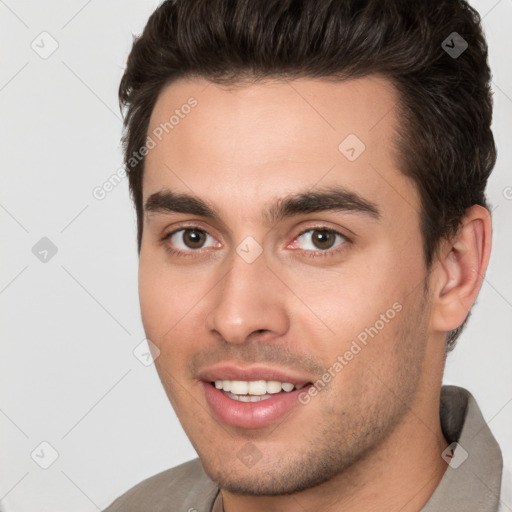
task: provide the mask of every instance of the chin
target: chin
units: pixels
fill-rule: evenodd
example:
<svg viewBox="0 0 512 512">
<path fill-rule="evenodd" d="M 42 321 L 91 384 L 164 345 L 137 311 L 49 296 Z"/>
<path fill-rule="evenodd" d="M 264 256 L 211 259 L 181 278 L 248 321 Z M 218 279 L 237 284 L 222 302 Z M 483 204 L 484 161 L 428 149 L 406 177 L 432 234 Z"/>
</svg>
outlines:
<svg viewBox="0 0 512 512">
<path fill-rule="evenodd" d="M 234 494 L 253 496 L 275 496 L 292 494 L 321 485 L 344 471 L 354 460 L 334 454 L 322 460 L 317 452 L 298 454 L 292 459 L 269 461 L 265 464 L 263 459 L 251 467 L 246 467 L 235 457 L 235 461 L 224 458 L 221 463 L 213 461 L 207 457 L 199 456 L 206 473 L 221 489 L 226 490 Z"/>
</svg>

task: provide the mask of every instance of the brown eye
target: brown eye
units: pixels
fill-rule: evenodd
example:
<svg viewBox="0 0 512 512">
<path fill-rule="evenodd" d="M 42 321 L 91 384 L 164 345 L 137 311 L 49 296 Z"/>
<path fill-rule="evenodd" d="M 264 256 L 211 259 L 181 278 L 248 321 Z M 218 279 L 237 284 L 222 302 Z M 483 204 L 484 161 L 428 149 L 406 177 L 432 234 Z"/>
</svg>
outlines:
<svg viewBox="0 0 512 512">
<path fill-rule="evenodd" d="M 206 239 L 205 233 L 201 231 L 188 229 L 183 232 L 182 239 L 186 246 L 192 249 L 200 248 Z"/>
<path fill-rule="evenodd" d="M 201 249 L 205 247 L 215 247 L 217 244 L 214 238 L 205 231 L 195 228 L 182 228 L 166 235 L 165 240 L 168 240 L 172 246 L 179 250 L 185 251 L 197 249 Z M 205 245 L 208 241 L 210 245 Z"/>
<path fill-rule="evenodd" d="M 329 249 L 333 246 L 336 239 L 335 234 L 331 232 L 323 230 L 314 230 L 312 238 L 313 243 L 317 248 L 322 249 Z"/>
<path fill-rule="evenodd" d="M 296 247 L 307 251 L 308 252 L 315 252 L 313 251 L 325 252 L 348 241 L 346 237 L 339 232 L 329 229 L 313 228 L 302 232 L 297 238 L 297 242 Z"/>
</svg>

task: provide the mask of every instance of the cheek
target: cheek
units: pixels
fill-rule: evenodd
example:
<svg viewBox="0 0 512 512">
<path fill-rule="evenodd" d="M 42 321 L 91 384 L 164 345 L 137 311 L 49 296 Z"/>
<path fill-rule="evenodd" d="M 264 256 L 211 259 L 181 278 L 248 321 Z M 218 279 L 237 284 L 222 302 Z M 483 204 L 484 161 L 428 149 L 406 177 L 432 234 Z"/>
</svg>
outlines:
<svg viewBox="0 0 512 512">
<path fill-rule="evenodd" d="M 171 332 L 198 300 L 198 296 L 200 292 L 197 280 L 188 277 L 180 268 L 179 272 L 169 265 L 162 265 L 156 258 L 141 251 L 139 266 L 139 297 L 142 320 L 147 336 L 159 344 L 160 340 Z"/>
<path fill-rule="evenodd" d="M 396 272 L 396 265 L 385 261 L 381 258 L 379 262 L 375 261 L 370 263 L 362 262 L 357 265 L 351 265 L 328 273 L 320 271 L 302 275 L 297 282 L 298 276 L 292 277 L 295 281 L 295 288 L 301 290 L 300 297 L 304 304 L 310 308 L 330 329 L 330 336 L 342 340 L 348 340 L 358 335 L 361 331 L 374 325 L 379 320 L 380 315 L 393 308 L 394 303 L 401 301 L 404 296 L 404 286 Z M 394 309 L 389 316 L 394 316 Z"/>
<path fill-rule="evenodd" d="M 155 365 L 169 397 L 173 404 L 181 399 L 179 391 L 184 384 L 175 385 L 177 381 L 182 381 L 187 378 L 187 363 L 192 355 L 208 343 L 205 333 L 205 319 L 207 311 L 207 295 L 210 288 L 205 276 L 199 277 L 197 271 L 190 268 L 174 266 L 156 261 L 156 257 L 149 257 L 141 252 L 139 271 L 139 297 L 142 321 L 146 337 L 156 344 L 160 352 Z"/>
<path fill-rule="evenodd" d="M 363 417 L 371 410 L 382 409 L 383 404 L 392 404 L 397 400 L 407 404 L 412 390 L 416 389 L 424 358 L 425 333 L 423 328 L 425 320 L 409 298 L 401 301 L 402 309 L 387 316 L 387 323 L 378 317 L 371 317 L 372 320 L 362 322 L 354 337 L 344 339 L 343 351 L 338 351 L 338 355 L 342 356 L 341 363 L 335 377 L 331 396 L 326 397 L 326 402 L 351 404 L 351 408 Z"/>
<path fill-rule="evenodd" d="M 376 272 L 339 276 L 336 283 L 322 289 L 322 293 L 312 299 L 320 317 L 331 328 L 327 337 L 315 344 L 315 350 L 329 369 L 336 363 L 338 356 L 342 357 L 341 366 L 334 367 L 334 373 L 342 377 L 336 381 L 357 395 L 357 389 L 364 389 L 363 382 L 376 379 L 370 369 L 379 375 L 396 376 L 404 370 L 403 365 L 409 366 L 414 336 L 411 328 L 419 318 L 420 312 L 415 308 L 416 294 L 411 292 L 410 287 L 393 265 L 385 266 L 381 265 Z"/>
</svg>

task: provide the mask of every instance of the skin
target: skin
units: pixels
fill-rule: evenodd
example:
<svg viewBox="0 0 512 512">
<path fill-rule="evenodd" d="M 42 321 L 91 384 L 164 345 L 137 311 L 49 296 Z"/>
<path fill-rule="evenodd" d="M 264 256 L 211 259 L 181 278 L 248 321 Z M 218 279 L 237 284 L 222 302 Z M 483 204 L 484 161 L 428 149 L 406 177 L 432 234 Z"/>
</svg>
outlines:
<svg viewBox="0 0 512 512">
<path fill-rule="evenodd" d="M 444 366 L 446 332 L 461 324 L 476 298 L 489 260 L 491 224 L 487 210 L 477 206 L 469 209 L 457 238 L 443 242 L 430 273 L 425 269 L 419 220 L 420 203 L 415 184 L 401 173 L 391 137 L 401 124 L 396 115 L 397 93 L 385 78 L 373 76 L 337 83 L 317 79 L 277 80 L 228 87 L 213 84 L 202 78 L 181 79 L 164 88 L 152 112 L 148 134 L 192 96 L 199 102 L 147 155 L 143 183 L 144 203 L 151 194 L 165 189 L 193 195 L 208 202 L 221 220 L 174 212 L 147 213 L 144 217 L 139 273 L 141 312 L 146 336 L 161 350 L 155 364 L 166 392 L 208 475 L 221 487 L 225 511 L 328 511 L 385 510 L 418 511 L 425 504 L 447 469 L 441 454 L 448 444 L 440 430 L 439 397 Z M 295 407 L 285 418 L 265 428 L 249 429 L 225 425 L 211 414 L 197 373 L 213 362 L 258 363 L 293 372 L 314 381 L 348 350 L 353 340 L 398 301 L 403 308 L 308 404 Z M 316 188 L 341 184 L 379 206 L 380 220 L 355 212 L 333 211 L 303 214 L 268 225 L 261 219 L 263 209 L 274 200 L 300 190 Z M 352 163 L 337 148 L 350 132 L 363 141 L 367 149 Z M 318 226 L 337 230 L 351 239 L 338 238 L 330 250 L 315 247 L 313 235 Z M 238 255 L 236 247 L 249 235 L 262 247 L 263 253 L 250 264 Z M 167 233 L 194 226 L 207 232 L 202 246 L 193 246 L 183 232 L 162 242 Z M 245 446 L 255 446 L 262 458 L 249 468 L 236 455 Z M 192 257 L 167 253 L 168 246 L 187 251 Z"/>
</svg>

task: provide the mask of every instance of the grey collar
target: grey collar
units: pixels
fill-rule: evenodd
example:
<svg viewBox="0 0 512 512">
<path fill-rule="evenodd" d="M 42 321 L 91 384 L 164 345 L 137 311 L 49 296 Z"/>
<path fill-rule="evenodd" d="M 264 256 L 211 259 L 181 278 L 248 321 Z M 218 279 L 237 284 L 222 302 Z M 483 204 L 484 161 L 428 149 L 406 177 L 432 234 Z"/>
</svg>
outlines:
<svg viewBox="0 0 512 512">
<path fill-rule="evenodd" d="M 421 512 L 456 511 L 473 512 L 494 512 L 498 511 L 503 462 L 500 448 L 489 428 L 474 398 L 468 390 L 455 386 L 443 386 L 441 391 L 440 414 L 443 433 L 447 441 L 453 444 L 442 454 L 449 464 L 441 481 Z"/>
</svg>

